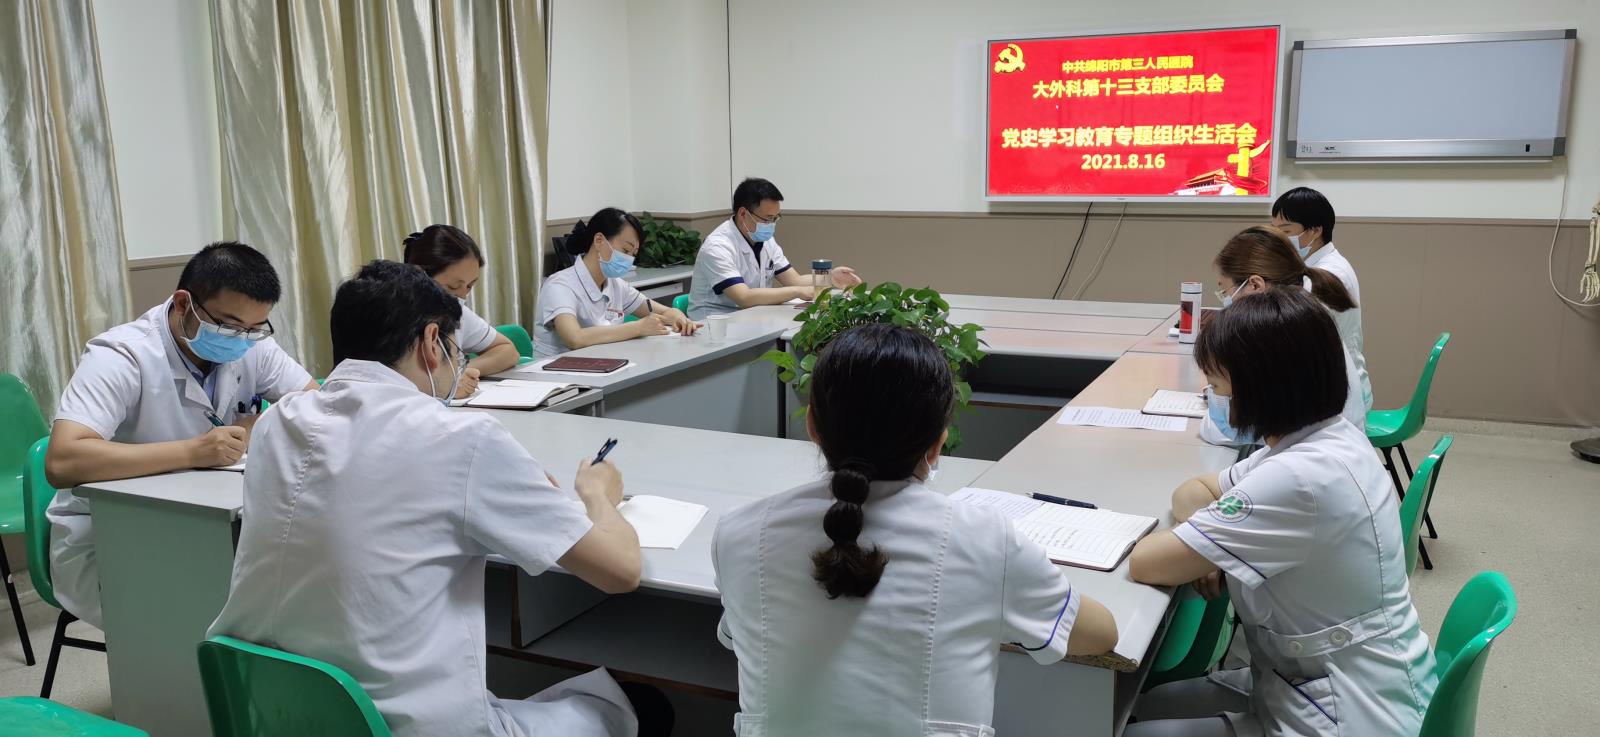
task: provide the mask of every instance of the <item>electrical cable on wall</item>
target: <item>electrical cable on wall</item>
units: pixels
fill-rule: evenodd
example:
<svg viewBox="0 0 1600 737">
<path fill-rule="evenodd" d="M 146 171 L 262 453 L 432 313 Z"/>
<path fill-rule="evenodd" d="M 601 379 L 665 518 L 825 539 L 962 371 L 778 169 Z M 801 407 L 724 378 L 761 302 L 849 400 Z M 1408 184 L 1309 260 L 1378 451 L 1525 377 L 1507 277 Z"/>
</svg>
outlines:
<svg viewBox="0 0 1600 737">
<path fill-rule="evenodd" d="M 1122 210 L 1106 243 L 1090 274 L 1074 295 L 1073 299 L 1078 300 L 1082 298 L 1088 288 L 1099 275 L 1108 255 L 1112 249 L 1128 210 L 1128 204 L 1124 203 Z"/>
<path fill-rule="evenodd" d="M 1092 201 L 1086 208 L 1078 234 L 1070 252 L 1069 257 L 1062 276 L 1057 287 L 1053 290 L 1051 299 L 1060 299 L 1060 292 L 1067 280 L 1085 234 L 1092 210 L 1093 205 Z"/>
<path fill-rule="evenodd" d="M 1586 262 L 1580 276 L 1579 299 L 1575 300 L 1568 297 L 1561 292 L 1554 278 L 1554 261 L 1555 249 L 1559 239 L 1570 175 L 1564 175 L 1562 193 L 1559 200 L 1557 216 L 1547 259 L 1547 273 L 1552 291 L 1564 302 L 1575 307 L 1590 308 L 1600 307 L 1600 275 L 1597 275 L 1597 261 L 1600 261 L 1600 201 L 1593 210 L 1589 226 L 1589 240 Z"/>
</svg>

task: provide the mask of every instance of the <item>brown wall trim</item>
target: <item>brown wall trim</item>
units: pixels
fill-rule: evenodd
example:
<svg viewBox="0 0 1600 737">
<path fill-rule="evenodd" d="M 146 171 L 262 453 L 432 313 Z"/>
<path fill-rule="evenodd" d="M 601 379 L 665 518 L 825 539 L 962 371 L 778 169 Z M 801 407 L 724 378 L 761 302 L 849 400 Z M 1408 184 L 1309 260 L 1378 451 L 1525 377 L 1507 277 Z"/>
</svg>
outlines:
<svg viewBox="0 0 1600 737">
<path fill-rule="evenodd" d="M 785 216 L 944 218 L 1032 218 L 1081 217 L 1089 209 L 1085 204 L 1071 203 L 1061 205 L 1056 209 L 1038 209 L 1037 205 L 996 204 L 996 209 L 985 211 L 836 210 L 785 210 Z M 1554 226 L 1555 220 L 1548 218 L 1453 218 L 1431 217 L 1353 217 L 1339 217 L 1339 223 L 1359 223 L 1363 224 L 1523 226 L 1533 225 Z M 1130 208 L 1125 218 L 1139 219 L 1235 220 L 1257 214 L 1260 208 L 1224 205 L 1225 209 L 1200 211 L 1177 209 L 1182 206 L 1166 205 L 1134 204 Z M 696 220 L 725 217 L 727 210 L 718 209 L 691 213 L 651 212 L 658 218 L 677 221 Z M 1118 203 L 1094 203 L 1103 207 L 1090 216 L 1099 218 L 1112 218 L 1123 216 Z M 570 228 L 581 218 L 573 217 L 545 221 L 548 229 Z M 1587 227 L 1588 220 L 1579 218 L 1563 218 L 1561 228 Z"/>
</svg>

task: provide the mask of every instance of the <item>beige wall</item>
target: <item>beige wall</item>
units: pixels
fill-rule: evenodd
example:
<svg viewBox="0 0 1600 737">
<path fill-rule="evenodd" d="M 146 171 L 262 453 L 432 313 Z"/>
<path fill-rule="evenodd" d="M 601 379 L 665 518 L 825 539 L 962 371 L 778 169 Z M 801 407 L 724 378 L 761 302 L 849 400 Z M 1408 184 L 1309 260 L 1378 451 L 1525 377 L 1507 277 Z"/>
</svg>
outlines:
<svg viewBox="0 0 1600 737">
<path fill-rule="evenodd" d="M 1435 382 L 1429 411 L 1440 416 L 1589 426 L 1600 425 L 1600 311 L 1567 308 L 1549 290 L 1546 260 L 1554 224 L 1529 220 L 1348 219 L 1337 226 L 1336 241 L 1361 277 L 1366 351 L 1378 407 L 1396 407 L 1408 400 L 1429 347 L 1442 330 L 1454 334 Z M 858 268 L 867 278 L 930 286 L 952 293 L 1048 298 L 1057 284 L 1084 217 L 1079 214 L 887 214 L 786 211 L 778 236 L 791 259 L 800 264 L 821 256 Z M 1195 214 L 1130 214 L 1125 218 L 1101 269 L 1082 295 L 1087 300 L 1173 302 L 1178 282 L 1187 279 L 1214 280 L 1208 263 L 1228 235 L 1257 221 L 1249 217 Z M 1072 298 L 1088 280 L 1118 221 L 1117 212 L 1096 209 L 1061 297 Z M 135 309 L 145 309 L 169 295 L 182 265 L 182 259 L 135 261 L 130 274 Z M 1584 253 L 1587 224 L 1569 220 L 1561 229 L 1555 260 L 1558 283 L 1570 290 Z M 706 234 L 727 216 L 722 212 L 659 214 Z M 572 218 L 548 222 L 552 235 L 569 231 Z"/>
</svg>

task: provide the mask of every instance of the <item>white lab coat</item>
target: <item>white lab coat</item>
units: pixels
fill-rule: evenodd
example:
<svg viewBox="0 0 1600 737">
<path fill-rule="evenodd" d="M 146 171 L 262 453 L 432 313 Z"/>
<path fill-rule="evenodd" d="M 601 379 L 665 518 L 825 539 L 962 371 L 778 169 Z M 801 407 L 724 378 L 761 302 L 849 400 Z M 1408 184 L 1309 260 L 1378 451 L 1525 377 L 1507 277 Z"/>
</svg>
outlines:
<svg viewBox="0 0 1600 737">
<path fill-rule="evenodd" d="M 632 737 L 638 725 L 624 694 L 602 669 L 567 681 L 525 701 L 500 701 L 487 691 L 484 592 L 486 556 L 498 552 L 535 575 L 554 565 L 592 526 L 576 494 L 549 485 L 544 469 L 488 414 L 449 411 L 391 368 L 376 363 L 346 359 L 334 370 L 321 391 L 289 396 L 257 423 L 245 476 L 242 524 L 228 600 L 209 633 L 263 643 L 334 664 L 352 675 L 369 694 L 396 737 L 595 735 Z"/>
<path fill-rule="evenodd" d="M 1011 522 L 992 510 L 959 504 L 915 481 L 874 482 L 864 507 L 863 545 L 877 545 L 888 557 L 887 569 L 869 597 L 830 599 L 811 577 L 810 553 L 829 546 L 821 521 L 833 501 L 826 478 L 738 509 L 718 520 L 712 554 L 725 611 L 717 635 L 738 657 L 740 710 L 734 725 L 739 737 L 870 735 L 875 737 L 990 736 L 1000 644 L 1018 642 L 1041 664 L 1062 659 L 1081 598 L 1040 547 L 1018 535 Z"/>
<path fill-rule="evenodd" d="M 1360 288 L 1358 279 L 1352 265 L 1332 243 L 1327 243 L 1306 259 L 1307 266 L 1328 271 L 1340 280 L 1356 303 L 1356 307 L 1345 311 L 1332 313 L 1342 340 L 1355 366 L 1365 410 L 1371 410 L 1373 397 L 1369 374 L 1364 355 L 1364 343 Z"/>
<path fill-rule="evenodd" d="M 772 288 L 778 275 L 790 269 L 791 265 L 775 238 L 761 243 L 758 249 L 749 243 L 731 218 L 709 233 L 698 252 L 691 284 L 689 316 L 697 321 L 709 315 L 732 313 L 739 309 L 738 305 L 723 293 L 729 286 L 742 283 L 753 289 Z"/>
<path fill-rule="evenodd" d="M 1410 597 L 1396 492 L 1363 433 L 1339 417 L 1286 436 L 1276 447 L 1262 449 L 1220 474 L 1223 497 L 1172 530 L 1179 539 L 1223 570 L 1251 657 L 1250 668 L 1218 672 L 1207 678 L 1249 697 L 1250 711 L 1225 714 L 1239 735 L 1415 735 L 1437 683 L 1433 657 Z"/>
<path fill-rule="evenodd" d="M 235 420 L 241 403 L 247 403 L 257 394 L 270 401 L 308 386 L 313 378 L 269 338 L 253 345 L 241 360 L 213 367 L 216 401 L 209 399 L 202 384 L 188 369 L 168 326 L 170 299 L 133 321 L 110 329 L 90 341 L 60 401 L 54 421 L 72 421 L 94 430 L 101 438 L 120 443 L 152 443 L 185 440 L 205 434 L 213 428 L 204 411 L 210 409 L 228 424 Z M 80 619 L 101 627 L 98 566 L 95 561 L 89 500 L 66 488 L 57 492 L 46 513 L 51 523 L 51 568 L 56 601 Z"/>
</svg>

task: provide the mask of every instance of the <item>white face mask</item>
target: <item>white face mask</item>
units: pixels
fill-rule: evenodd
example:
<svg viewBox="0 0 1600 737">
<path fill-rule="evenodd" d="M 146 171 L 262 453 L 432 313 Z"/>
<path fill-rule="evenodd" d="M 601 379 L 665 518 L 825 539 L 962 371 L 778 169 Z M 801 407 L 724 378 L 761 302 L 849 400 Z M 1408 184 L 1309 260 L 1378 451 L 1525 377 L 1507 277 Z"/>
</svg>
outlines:
<svg viewBox="0 0 1600 737">
<path fill-rule="evenodd" d="M 1301 258 L 1303 260 L 1309 257 L 1311 250 L 1309 245 L 1301 245 L 1301 239 L 1303 234 L 1288 235 L 1288 238 Z"/>
</svg>

